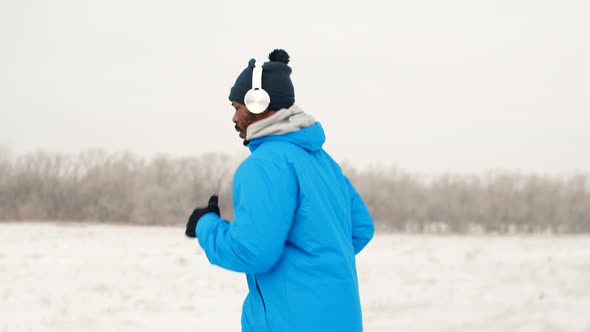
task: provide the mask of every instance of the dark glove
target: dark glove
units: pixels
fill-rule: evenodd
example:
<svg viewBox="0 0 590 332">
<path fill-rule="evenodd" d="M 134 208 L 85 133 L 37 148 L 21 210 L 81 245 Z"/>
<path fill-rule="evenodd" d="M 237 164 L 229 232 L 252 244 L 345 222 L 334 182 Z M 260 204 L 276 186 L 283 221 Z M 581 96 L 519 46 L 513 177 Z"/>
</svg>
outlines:
<svg viewBox="0 0 590 332">
<path fill-rule="evenodd" d="M 206 214 L 211 212 L 216 213 L 219 217 L 220 213 L 218 203 L 218 195 L 212 195 L 209 200 L 207 207 L 203 208 L 198 208 L 194 210 L 188 220 L 186 227 L 185 235 L 189 237 L 196 237 L 195 230 L 196 232 L 196 226 L 200 218 Z"/>
</svg>

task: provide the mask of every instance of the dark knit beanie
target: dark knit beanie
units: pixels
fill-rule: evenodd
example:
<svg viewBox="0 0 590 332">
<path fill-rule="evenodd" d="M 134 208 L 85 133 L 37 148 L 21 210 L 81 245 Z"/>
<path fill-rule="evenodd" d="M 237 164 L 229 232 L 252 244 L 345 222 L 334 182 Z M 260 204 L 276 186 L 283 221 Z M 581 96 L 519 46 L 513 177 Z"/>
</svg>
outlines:
<svg viewBox="0 0 590 332">
<path fill-rule="evenodd" d="M 268 109 L 273 110 L 278 110 L 291 107 L 295 102 L 294 88 L 290 76 L 292 69 L 288 66 L 289 60 L 289 56 L 286 51 L 280 49 L 276 49 L 268 55 L 269 61 L 264 63 L 262 67 L 262 87 L 269 95 L 271 100 Z M 252 75 L 255 62 L 255 59 L 251 59 L 246 67 L 237 78 L 235 83 L 230 91 L 229 100 L 244 104 L 244 98 L 246 94 L 252 87 Z"/>
</svg>

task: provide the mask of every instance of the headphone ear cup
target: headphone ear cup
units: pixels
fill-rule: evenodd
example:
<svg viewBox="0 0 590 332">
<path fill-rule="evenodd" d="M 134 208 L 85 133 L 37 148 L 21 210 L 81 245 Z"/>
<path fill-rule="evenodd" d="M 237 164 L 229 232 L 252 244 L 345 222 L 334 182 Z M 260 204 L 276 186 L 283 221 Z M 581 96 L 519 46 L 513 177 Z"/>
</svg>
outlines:
<svg viewBox="0 0 590 332">
<path fill-rule="evenodd" d="M 244 98 L 245 104 L 247 108 L 251 113 L 258 114 L 264 112 L 268 107 L 270 103 L 270 97 L 266 91 L 262 89 L 250 89 L 246 94 Z"/>
</svg>

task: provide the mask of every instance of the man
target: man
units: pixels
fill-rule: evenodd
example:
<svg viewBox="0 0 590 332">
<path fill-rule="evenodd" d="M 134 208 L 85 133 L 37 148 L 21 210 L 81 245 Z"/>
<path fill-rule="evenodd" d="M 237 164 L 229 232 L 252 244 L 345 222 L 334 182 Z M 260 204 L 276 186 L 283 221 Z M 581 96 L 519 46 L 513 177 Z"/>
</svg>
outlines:
<svg viewBox="0 0 590 332">
<path fill-rule="evenodd" d="M 246 107 L 244 99 L 247 92 L 252 89 L 253 70 L 256 64 L 253 58 L 238 77 L 230 92 L 229 98 L 235 110 L 233 120 L 236 129 L 251 153 L 234 174 L 233 187 L 234 217 L 232 223 L 220 218 L 216 195 L 212 196 L 207 207 L 194 210 L 187 224 L 186 235 L 197 238 L 211 263 L 227 269 L 246 273 L 249 292 L 243 304 L 242 331 L 295 331 L 300 332 L 323 331 L 362 331 L 362 322 L 355 257 L 372 238 L 374 231 L 373 221 L 363 201 L 337 164 L 322 148 L 325 138 L 322 126 L 295 104 L 294 89 L 290 78 L 289 55 L 283 50 L 274 50 L 262 67 L 262 87 L 270 97 L 270 104 L 262 113 L 254 114 Z"/>
</svg>

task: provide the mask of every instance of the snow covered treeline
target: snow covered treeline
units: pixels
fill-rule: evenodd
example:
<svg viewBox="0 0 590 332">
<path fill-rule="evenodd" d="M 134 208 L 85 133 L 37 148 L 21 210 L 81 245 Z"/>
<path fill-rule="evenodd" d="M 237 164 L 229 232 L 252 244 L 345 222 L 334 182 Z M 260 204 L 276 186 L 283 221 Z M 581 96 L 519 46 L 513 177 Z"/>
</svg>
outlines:
<svg viewBox="0 0 590 332">
<path fill-rule="evenodd" d="M 219 153 L 184 158 L 161 156 L 145 159 L 130 153 L 111 153 L 100 150 L 89 150 L 76 155 L 40 152 L 10 158 L 7 154 L 0 154 L 0 220 L 65 220 L 119 222 L 143 224 L 174 225 L 183 224 L 194 207 L 205 203 L 211 193 L 219 193 L 222 214 L 230 220 L 232 215 L 231 188 L 232 174 L 241 159 Z M 425 232 L 537 232 L 541 231 L 564 232 L 590 232 L 590 175 L 545 176 L 510 172 L 491 172 L 473 175 L 450 174 L 426 177 L 392 168 L 371 168 L 359 170 L 344 164 L 343 169 L 360 192 L 376 221 L 378 230 Z"/>
<path fill-rule="evenodd" d="M 378 226 L 382 228 L 400 231 L 422 232 L 485 233 L 526 233 L 533 232 L 590 233 L 590 174 L 574 174 L 565 176 L 553 176 L 496 171 L 473 175 L 459 174 L 448 174 L 428 177 L 415 175 L 392 168 L 387 170 L 376 168 L 359 172 L 350 169 L 351 178 L 363 196 L 369 209 L 380 222 Z"/>
<path fill-rule="evenodd" d="M 170 158 L 163 156 L 147 160 L 130 153 L 110 153 L 100 150 L 89 150 L 74 156 L 62 154 L 40 152 L 22 156 L 12 159 L 0 158 L 0 220 L 65 220 L 123 222 L 166 225 L 183 223 L 196 204 L 207 201 L 211 193 L 217 192 L 223 197 L 220 201 L 221 209 L 227 211 L 231 208 L 231 202 L 224 198 L 231 196 L 231 176 L 229 172 L 232 164 L 230 157 L 218 154 L 203 155 L 197 158 Z"/>
</svg>

